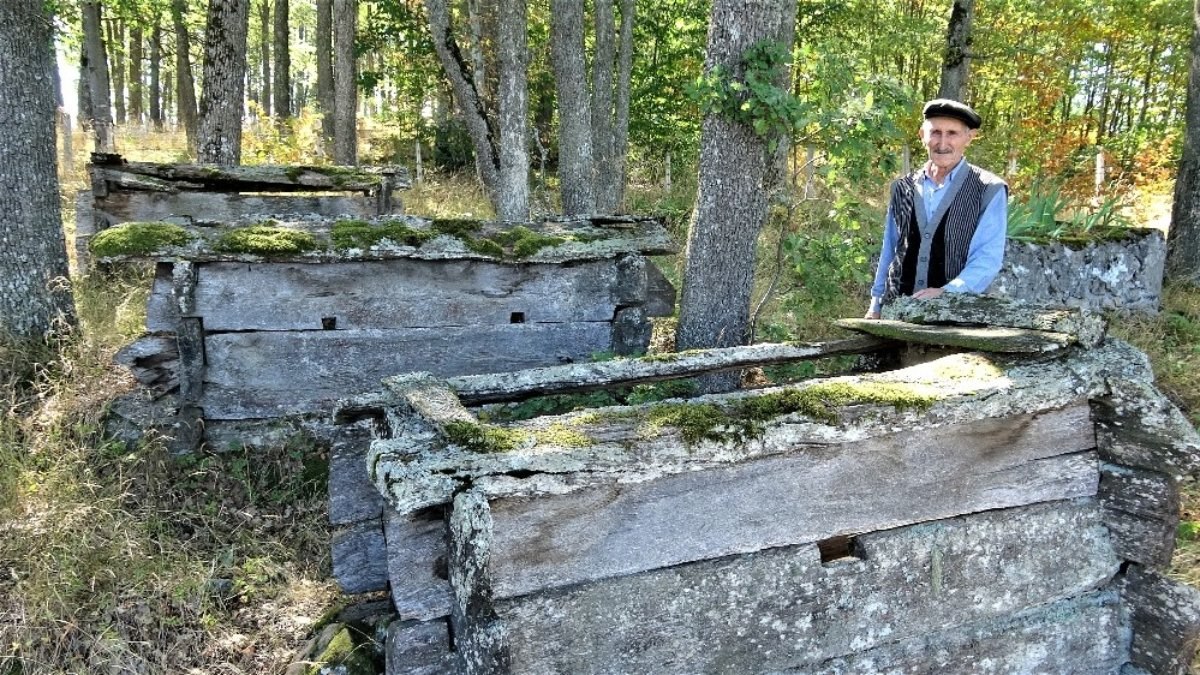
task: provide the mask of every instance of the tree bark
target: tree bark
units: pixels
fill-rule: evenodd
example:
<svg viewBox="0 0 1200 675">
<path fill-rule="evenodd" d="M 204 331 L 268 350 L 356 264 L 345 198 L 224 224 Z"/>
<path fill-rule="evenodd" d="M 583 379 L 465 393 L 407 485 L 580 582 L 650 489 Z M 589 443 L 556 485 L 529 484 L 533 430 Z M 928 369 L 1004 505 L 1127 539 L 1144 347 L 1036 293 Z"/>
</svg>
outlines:
<svg viewBox="0 0 1200 675">
<path fill-rule="evenodd" d="M 144 38 L 143 31 L 140 27 L 132 27 L 129 32 L 129 68 L 128 81 L 129 103 L 128 113 L 133 122 L 141 125 L 144 112 L 144 90 L 142 82 L 142 67 L 144 58 L 143 49 L 143 42 Z"/>
<path fill-rule="evenodd" d="M 116 124 L 123 125 L 127 122 L 127 112 L 125 102 L 125 32 L 123 19 L 111 20 L 107 24 L 108 36 L 107 45 L 112 67 L 110 71 L 111 81 L 111 99 L 114 107 Z"/>
<path fill-rule="evenodd" d="M 754 278 L 756 240 L 767 216 L 768 196 L 774 186 L 769 182 L 779 175 L 774 166 L 781 154 L 768 152 L 768 143 L 747 126 L 715 113 L 706 114 L 702 124 L 698 194 L 687 246 L 677 343 L 679 350 L 744 345 L 749 338 L 749 310 Z M 706 74 L 720 68 L 739 80 L 744 74 L 743 54 L 761 40 L 775 40 L 790 50 L 794 35 L 796 0 L 715 0 L 711 11 L 705 69 Z M 702 377 L 700 389 L 710 391 L 737 387 L 737 376 L 727 374 Z"/>
<path fill-rule="evenodd" d="M 262 0 L 258 7 L 259 15 L 260 41 L 259 40 L 260 54 L 261 78 L 258 98 L 263 114 L 270 117 L 273 113 L 271 82 L 272 73 L 271 64 L 271 43 L 270 0 Z"/>
<path fill-rule="evenodd" d="M 595 171 L 594 187 L 597 212 L 610 213 L 616 211 L 615 192 L 617 180 L 614 167 L 615 148 L 613 110 L 614 96 L 613 87 L 616 49 L 615 40 L 616 29 L 613 4 L 615 0 L 596 0 L 594 11 L 595 26 L 591 100 L 592 146 Z"/>
<path fill-rule="evenodd" d="M 526 0 L 499 0 L 499 23 L 497 27 L 497 54 L 499 62 L 499 89 L 498 94 L 500 159 L 495 204 L 497 215 L 501 220 L 524 221 L 529 218 L 529 158 L 527 144 L 527 20 Z"/>
<path fill-rule="evenodd" d="M 153 128 L 157 131 L 163 131 L 162 80 L 162 30 L 160 18 L 156 17 L 151 35 L 149 64 L 150 68 L 149 97 L 149 115 Z"/>
<path fill-rule="evenodd" d="M 197 151 L 199 144 L 199 117 L 190 57 L 190 39 L 184 17 L 186 10 L 186 0 L 173 0 L 171 9 L 176 43 L 175 55 L 177 114 L 179 122 L 184 128 L 189 149 L 194 155 Z"/>
<path fill-rule="evenodd" d="M 77 94 L 78 102 L 77 120 L 82 131 L 91 131 L 94 115 L 94 109 L 91 94 L 90 73 L 86 35 L 85 33 L 82 45 L 81 43 L 79 64 L 80 76 L 78 80 Z"/>
<path fill-rule="evenodd" d="M 972 41 L 972 26 L 975 0 L 954 0 L 952 11 L 947 31 L 947 44 L 943 55 L 943 59 L 939 97 L 960 101 L 964 100 L 969 72 L 970 56 Z"/>
<path fill-rule="evenodd" d="M 240 163 L 249 4 L 249 0 L 210 0 L 206 26 L 203 87 L 199 111 L 200 115 L 198 161 L 228 165 L 235 165 Z"/>
<path fill-rule="evenodd" d="M 1190 62 L 1186 104 L 1184 146 L 1176 180 L 1171 224 L 1168 235 L 1168 251 L 1166 263 L 1166 279 L 1200 287 L 1200 0 L 1196 0 L 1193 9 L 1193 30 L 1190 47 Z"/>
<path fill-rule="evenodd" d="M 97 152 L 110 153 L 115 152 L 114 128 L 112 115 L 107 56 L 102 35 L 102 20 L 100 3 L 96 1 L 82 2 L 82 21 L 87 57 L 87 76 L 91 107 L 91 125 L 95 135 L 95 148 Z"/>
<path fill-rule="evenodd" d="M 615 179 L 611 201 L 610 211 L 621 209 L 623 204 L 628 150 L 628 136 L 632 65 L 633 31 L 636 0 L 621 0 L 621 11 L 622 19 L 619 36 L 618 63 L 618 77 L 615 98 L 615 111 L 613 165 L 612 174 Z"/>
<path fill-rule="evenodd" d="M 434 46 L 451 86 L 458 104 L 459 112 L 470 135 L 475 153 L 477 171 L 492 204 L 497 205 L 497 191 L 499 183 L 500 160 L 498 155 L 499 133 L 494 120 L 488 117 L 482 94 L 474 86 L 472 76 L 461 51 L 451 32 L 450 16 L 446 0 L 425 0 Z"/>
<path fill-rule="evenodd" d="M 42 0 L 6 0 L 0 3 L 0 232 L 5 233 L 0 239 L 0 336 L 39 340 L 74 324 L 74 309 L 67 283 L 68 270 L 55 153 L 55 109 L 52 79 L 56 67 L 53 49 L 53 27 Z"/>
<path fill-rule="evenodd" d="M 316 27 L 315 42 L 317 81 L 317 94 L 318 106 L 322 114 L 322 135 L 327 155 L 333 145 L 336 108 L 333 75 L 332 38 L 332 0 L 316 0 Z"/>
<path fill-rule="evenodd" d="M 551 0 L 551 51 L 559 111 L 559 171 L 563 212 L 569 215 L 590 214 L 596 211 L 595 183 L 596 177 L 592 139 L 591 106 L 584 49 L 583 4 L 577 0 Z"/>
<path fill-rule="evenodd" d="M 357 71 L 354 44 L 357 21 L 357 0 L 333 0 L 333 33 L 334 51 L 336 55 L 334 79 L 335 95 L 335 121 L 334 162 L 343 165 L 357 165 L 357 153 L 356 120 L 358 103 L 357 94 Z"/>
<path fill-rule="evenodd" d="M 293 111 L 291 96 L 289 29 L 289 9 L 288 0 L 275 0 L 274 7 L 274 70 L 273 93 L 275 115 L 281 119 L 292 116 Z"/>
</svg>

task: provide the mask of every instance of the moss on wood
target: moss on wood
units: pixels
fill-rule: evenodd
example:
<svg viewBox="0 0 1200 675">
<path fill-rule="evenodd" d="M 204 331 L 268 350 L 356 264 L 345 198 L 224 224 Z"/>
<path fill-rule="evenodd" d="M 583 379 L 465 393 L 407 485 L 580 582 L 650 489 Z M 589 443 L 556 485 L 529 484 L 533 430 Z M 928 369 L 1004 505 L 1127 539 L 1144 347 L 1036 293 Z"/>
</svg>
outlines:
<svg viewBox="0 0 1200 675">
<path fill-rule="evenodd" d="M 233 229 L 223 234 L 214 245 L 214 250 L 230 253 L 247 253 L 261 255 L 284 255 L 301 253 L 317 249 L 317 240 L 312 233 L 290 228 L 280 227 L 266 222 L 255 225 Z"/>
<path fill-rule="evenodd" d="M 195 237 L 179 226 L 164 222 L 130 222 L 106 229 L 92 237 L 89 247 L 93 254 L 99 257 L 111 257 L 123 255 L 149 255 L 169 247 L 186 245 Z"/>
<path fill-rule="evenodd" d="M 392 222 L 381 224 L 374 224 L 361 220 L 340 220 L 333 225 L 330 232 L 331 241 L 335 249 L 368 249 L 386 240 L 402 245 L 417 247 L 435 236 L 434 232 L 427 230 L 417 230 L 399 222 Z"/>
<path fill-rule="evenodd" d="M 458 420 L 446 424 L 443 428 L 446 439 L 454 444 L 475 452 L 484 453 L 495 453 L 513 450 L 523 445 L 534 443 L 552 445 L 563 447 L 584 447 L 592 444 L 592 440 L 581 432 L 562 423 L 553 424 L 543 429 L 529 431 L 505 428 L 489 424 Z"/>
<path fill-rule="evenodd" d="M 371 657 L 367 654 L 365 645 L 357 645 L 348 627 L 344 627 L 336 633 L 322 652 L 306 670 L 306 675 L 316 675 L 327 672 L 342 672 L 348 675 L 364 675 L 375 672 Z"/>
</svg>

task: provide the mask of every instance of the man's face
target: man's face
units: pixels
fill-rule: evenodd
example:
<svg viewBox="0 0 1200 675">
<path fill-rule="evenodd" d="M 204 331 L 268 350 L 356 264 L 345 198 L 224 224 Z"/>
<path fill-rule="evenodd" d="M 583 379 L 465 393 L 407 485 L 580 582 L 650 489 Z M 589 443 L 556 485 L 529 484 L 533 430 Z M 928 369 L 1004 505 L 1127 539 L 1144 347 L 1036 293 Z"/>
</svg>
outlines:
<svg viewBox="0 0 1200 675">
<path fill-rule="evenodd" d="M 927 150 L 929 158 L 939 169 L 946 170 L 952 169 L 962 159 L 965 149 L 975 137 L 976 130 L 971 129 L 963 122 L 955 118 L 945 117 L 936 117 L 925 120 L 921 128 L 920 137 Z"/>
</svg>

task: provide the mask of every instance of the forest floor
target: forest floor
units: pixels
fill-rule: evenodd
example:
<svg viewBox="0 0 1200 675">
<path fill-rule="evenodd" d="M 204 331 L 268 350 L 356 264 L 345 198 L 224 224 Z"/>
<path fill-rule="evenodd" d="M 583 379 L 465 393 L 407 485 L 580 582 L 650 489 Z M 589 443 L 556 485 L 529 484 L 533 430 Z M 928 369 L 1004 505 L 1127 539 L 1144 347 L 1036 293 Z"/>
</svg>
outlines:
<svg viewBox="0 0 1200 675">
<path fill-rule="evenodd" d="M 0 344 L 0 675 L 67 673 L 280 673 L 317 629 L 355 598 L 342 594 L 330 577 L 325 464 L 321 449 L 295 441 L 273 448 L 175 456 L 153 438 L 132 447 L 106 437 L 102 422 L 107 404 L 134 385 L 131 378 L 111 361 L 115 351 L 141 333 L 149 281 L 148 270 L 129 270 L 73 280 L 81 327 L 56 353 L 19 351 Z M 1169 288 L 1158 316 L 1113 317 L 1113 332 L 1149 353 L 1161 388 L 1198 424 L 1200 414 L 1200 292 Z M 410 212 L 438 215 L 486 215 L 487 205 L 471 177 L 433 175 L 405 196 Z M 860 278 L 831 295 L 828 311 L 776 321 L 798 340 L 833 335 L 825 316 L 860 314 L 865 293 Z M 1173 574 L 1200 587 L 1200 489 L 1189 482 Z M 685 185 L 670 193 L 646 185 L 632 187 L 629 199 L 638 211 L 665 211 L 680 235 L 691 199 Z M 125 140 L 143 161 L 180 161 L 184 154 L 178 135 L 147 134 Z M 85 188 L 83 136 L 77 136 L 75 170 L 62 178 L 64 219 L 72 229 L 75 191 Z"/>
</svg>

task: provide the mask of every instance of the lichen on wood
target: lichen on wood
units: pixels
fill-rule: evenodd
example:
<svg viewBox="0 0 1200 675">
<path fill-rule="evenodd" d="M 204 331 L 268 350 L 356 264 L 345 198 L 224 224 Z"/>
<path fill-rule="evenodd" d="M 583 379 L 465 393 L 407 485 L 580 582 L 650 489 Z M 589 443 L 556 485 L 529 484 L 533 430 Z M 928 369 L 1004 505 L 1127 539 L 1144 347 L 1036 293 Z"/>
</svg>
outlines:
<svg viewBox="0 0 1200 675">
<path fill-rule="evenodd" d="M 362 220 L 340 220 L 335 222 L 330 231 L 330 240 L 334 248 L 343 250 L 352 249 L 368 249 L 385 241 L 389 241 L 399 245 L 416 247 L 433 238 L 434 234 L 427 230 L 415 229 L 400 221 L 390 221 L 376 224 Z"/>
<path fill-rule="evenodd" d="M 147 255 L 173 247 L 184 246 L 195 238 L 180 226 L 164 222 L 130 222 L 106 229 L 92 237 L 89 247 L 96 256 L 103 258 L 130 255 Z"/>
</svg>

